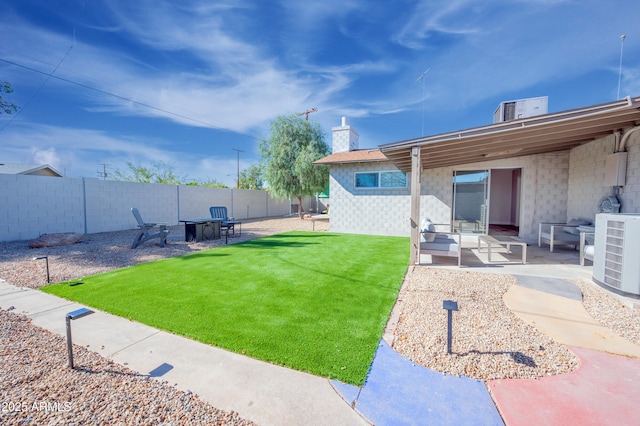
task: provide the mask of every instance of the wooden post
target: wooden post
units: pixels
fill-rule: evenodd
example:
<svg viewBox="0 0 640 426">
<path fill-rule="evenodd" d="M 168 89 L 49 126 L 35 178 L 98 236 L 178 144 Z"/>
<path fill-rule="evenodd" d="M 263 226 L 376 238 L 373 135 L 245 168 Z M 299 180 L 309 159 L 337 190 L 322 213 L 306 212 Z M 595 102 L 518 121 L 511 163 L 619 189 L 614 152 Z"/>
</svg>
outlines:
<svg viewBox="0 0 640 426">
<path fill-rule="evenodd" d="M 411 227 L 410 232 L 410 245 L 411 249 L 410 256 L 410 265 L 418 264 L 420 259 L 419 251 L 420 247 L 419 221 L 420 215 L 420 194 L 421 162 L 421 151 L 419 146 L 414 146 L 411 150 L 412 165 L 411 172 L 411 210 L 410 223 Z"/>
</svg>

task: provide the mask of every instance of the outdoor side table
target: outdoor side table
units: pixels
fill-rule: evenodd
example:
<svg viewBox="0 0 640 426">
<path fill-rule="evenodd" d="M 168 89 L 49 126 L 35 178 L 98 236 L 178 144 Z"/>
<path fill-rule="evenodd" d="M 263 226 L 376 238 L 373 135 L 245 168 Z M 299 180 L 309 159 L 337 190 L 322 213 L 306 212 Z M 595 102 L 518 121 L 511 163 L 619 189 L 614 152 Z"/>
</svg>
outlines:
<svg viewBox="0 0 640 426">
<path fill-rule="evenodd" d="M 185 241 L 189 242 L 192 241 L 200 242 L 201 241 L 212 240 L 221 238 L 221 220 L 210 218 L 204 218 L 200 219 L 179 220 L 185 224 Z"/>
</svg>

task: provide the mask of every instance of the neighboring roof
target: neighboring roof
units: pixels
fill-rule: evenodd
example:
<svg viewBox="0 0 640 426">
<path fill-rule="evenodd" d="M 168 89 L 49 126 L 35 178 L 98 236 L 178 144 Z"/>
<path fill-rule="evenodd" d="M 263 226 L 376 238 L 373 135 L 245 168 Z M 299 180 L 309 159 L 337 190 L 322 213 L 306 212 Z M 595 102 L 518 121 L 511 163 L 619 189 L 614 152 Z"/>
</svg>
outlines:
<svg viewBox="0 0 640 426">
<path fill-rule="evenodd" d="M 335 153 L 314 162 L 314 164 L 335 164 L 346 163 L 369 162 L 373 162 L 390 161 L 377 147 L 372 149 L 366 149 L 343 152 Z"/>
<path fill-rule="evenodd" d="M 411 170 L 411 148 L 420 146 L 422 167 L 426 169 L 458 165 L 503 158 L 509 158 L 570 149 L 626 128 L 640 124 L 640 98 L 627 98 L 622 100 L 576 109 L 505 122 L 464 130 L 380 145 L 380 151 L 400 169 L 407 171 Z"/>
<path fill-rule="evenodd" d="M 13 163 L 0 163 L 0 174 L 12 174 L 35 175 L 46 176 L 61 177 L 64 176 L 48 164 L 42 165 L 35 164 Z"/>
</svg>

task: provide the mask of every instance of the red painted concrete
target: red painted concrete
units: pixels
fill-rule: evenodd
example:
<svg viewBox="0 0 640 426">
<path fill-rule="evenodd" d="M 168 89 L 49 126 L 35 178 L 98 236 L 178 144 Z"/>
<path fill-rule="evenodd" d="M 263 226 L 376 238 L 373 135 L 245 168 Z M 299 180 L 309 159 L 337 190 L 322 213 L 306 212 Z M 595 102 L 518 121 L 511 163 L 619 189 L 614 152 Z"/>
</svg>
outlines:
<svg viewBox="0 0 640 426">
<path fill-rule="evenodd" d="M 574 347 L 568 347 L 580 358 L 580 367 L 572 373 L 536 379 L 491 380 L 487 385 L 507 426 L 535 425 L 640 425 L 640 359 L 620 356 Z"/>
</svg>

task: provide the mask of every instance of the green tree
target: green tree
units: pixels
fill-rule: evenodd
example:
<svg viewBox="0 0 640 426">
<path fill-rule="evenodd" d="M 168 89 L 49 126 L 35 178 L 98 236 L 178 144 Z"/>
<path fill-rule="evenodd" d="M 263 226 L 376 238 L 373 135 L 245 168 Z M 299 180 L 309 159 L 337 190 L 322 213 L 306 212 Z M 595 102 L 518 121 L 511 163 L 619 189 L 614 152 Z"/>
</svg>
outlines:
<svg viewBox="0 0 640 426">
<path fill-rule="evenodd" d="M 126 162 L 127 166 L 129 169 L 129 173 L 122 172 L 118 169 L 115 173 L 115 180 L 121 181 L 147 183 L 176 184 L 182 184 L 181 180 L 175 176 L 172 166 L 162 162 L 155 163 L 150 167 L 143 166 L 139 164 L 135 165 L 131 162 Z"/>
<path fill-rule="evenodd" d="M 313 162 L 329 154 L 329 149 L 324 140 L 324 135 L 319 124 L 313 121 L 307 121 L 296 115 L 278 116 L 271 124 L 271 134 L 269 138 L 261 142 L 260 148 L 264 169 L 264 176 L 271 192 L 278 196 L 294 197 L 298 199 L 298 209 L 299 217 L 302 218 L 302 197 L 311 196 L 324 189 L 329 179 L 329 167 L 324 165 L 314 167 Z"/>
<path fill-rule="evenodd" d="M 13 89 L 10 83 L 5 81 L 0 81 L 0 114 L 4 113 L 9 114 L 18 110 L 17 106 L 12 102 L 4 100 L 1 94 L 9 94 L 13 92 Z"/>
<path fill-rule="evenodd" d="M 213 188 L 228 188 L 228 186 L 214 179 L 208 179 L 210 180 L 202 181 L 191 181 L 186 184 L 186 185 L 191 186 L 201 186 Z"/>
<path fill-rule="evenodd" d="M 263 189 L 263 175 L 262 168 L 260 164 L 255 164 L 245 169 L 240 173 L 239 186 L 240 189 L 255 190 L 259 190 Z"/>
</svg>

